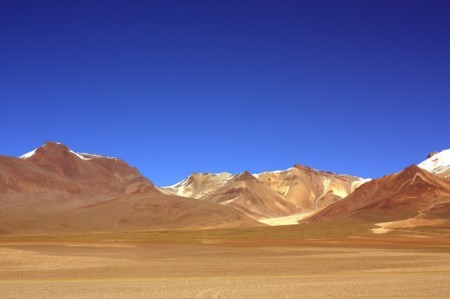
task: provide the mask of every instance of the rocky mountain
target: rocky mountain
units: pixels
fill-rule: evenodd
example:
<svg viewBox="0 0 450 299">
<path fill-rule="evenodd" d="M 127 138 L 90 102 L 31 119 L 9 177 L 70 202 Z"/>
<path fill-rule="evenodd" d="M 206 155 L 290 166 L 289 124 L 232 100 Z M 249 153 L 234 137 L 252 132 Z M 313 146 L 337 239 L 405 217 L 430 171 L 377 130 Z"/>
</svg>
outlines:
<svg viewBox="0 0 450 299">
<path fill-rule="evenodd" d="M 62 144 L 54 142 L 46 142 L 44 145 L 20 157 L 24 165 L 33 165 L 39 172 L 46 171 L 45 174 L 50 174 L 71 183 L 78 193 L 86 192 L 90 194 L 106 194 L 110 195 L 117 194 L 158 193 L 160 192 L 151 181 L 141 175 L 137 169 L 129 166 L 126 162 L 117 158 L 103 156 L 83 153 L 75 153 L 66 146 Z M 21 163 L 21 161 L 15 161 L 16 164 Z"/>
<path fill-rule="evenodd" d="M 215 202 L 225 206 L 231 207 L 239 212 L 255 219 L 260 219 L 290 215 L 299 211 L 293 204 L 286 200 L 283 196 L 248 172 L 244 172 L 226 181 L 222 186 L 214 190 L 201 198 L 201 200 Z"/>
<path fill-rule="evenodd" d="M 279 193 L 289 201 L 296 206 L 299 211 L 308 212 L 317 210 L 327 206 L 334 202 L 339 200 L 347 196 L 357 188 L 368 180 L 357 177 L 346 175 L 341 175 L 330 172 L 321 171 L 308 167 L 297 164 L 293 167 L 284 171 L 266 172 L 256 175 L 258 179 Z"/>
<path fill-rule="evenodd" d="M 172 186 L 161 188 L 164 192 L 177 195 L 215 202 L 232 207 L 242 213 L 255 219 L 261 220 L 269 218 L 275 218 L 297 214 L 311 213 L 329 205 L 345 197 L 368 180 L 346 175 L 340 175 L 333 173 L 316 170 L 305 166 L 297 165 L 291 168 L 283 171 L 273 171 L 252 175 L 247 172 L 237 175 L 232 175 L 228 173 L 214 174 L 193 174 L 181 182 Z"/>
<path fill-rule="evenodd" d="M 450 181 L 428 172 L 412 164 L 399 173 L 389 175 L 366 183 L 344 199 L 333 204 L 314 214 L 302 222 L 327 222 L 342 219 L 354 219 L 359 221 L 378 225 L 383 229 L 389 229 L 422 226 L 450 225 Z"/>
<path fill-rule="evenodd" d="M 165 194 L 158 190 L 151 181 L 141 175 L 139 171 L 122 160 L 110 157 L 74 152 L 64 145 L 53 142 L 47 142 L 42 146 L 19 158 L 0 156 L 0 234 L 45 234 L 54 233 L 160 229 L 250 226 L 259 225 L 257 222 L 228 207 L 206 202 Z"/>
<path fill-rule="evenodd" d="M 428 158 L 417 166 L 411 166 L 398 173 L 385 176 L 372 181 L 352 176 L 321 171 L 297 164 L 286 170 L 252 174 L 245 172 L 235 175 L 228 173 L 211 174 L 195 173 L 173 186 L 158 188 L 135 168 L 118 158 L 75 152 L 63 144 L 47 141 L 44 145 L 18 158 L 0 155 L 0 234 L 39 234 L 178 229 L 195 229 L 221 227 L 260 226 L 260 222 L 272 225 L 295 224 L 301 222 L 328 222 L 344 219 L 352 219 L 375 226 L 374 232 L 380 233 L 399 228 L 423 226 L 449 226 L 450 212 L 450 150 L 430 154 Z"/>
</svg>

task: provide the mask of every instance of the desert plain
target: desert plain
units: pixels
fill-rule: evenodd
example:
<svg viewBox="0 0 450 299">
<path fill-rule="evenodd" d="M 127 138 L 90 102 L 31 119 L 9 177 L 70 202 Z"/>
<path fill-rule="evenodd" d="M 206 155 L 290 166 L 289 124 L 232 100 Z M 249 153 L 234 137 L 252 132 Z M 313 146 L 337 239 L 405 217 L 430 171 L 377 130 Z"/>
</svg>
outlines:
<svg viewBox="0 0 450 299">
<path fill-rule="evenodd" d="M 20 158 L 1 156 L 0 165 L 0 298 L 282 298 L 450 298 L 450 185 L 447 175 L 450 170 L 450 151 L 440 152 L 426 159 L 429 171 L 413 164 L 400 172 L 369 181 L 322 171 L 299 165 L 286 170 L 253 175 L 247 172 L 235 175 L 195 174 L 170 188 L 159 188 L 123 160 L 99 155 L 74 152 L 60 143 L 48 142 Z M 195 198 L 194 192 L 201 194 L 208 192 L 203 199 Z"/>
<path fill-rule="evenodd" d="M 450 239 L 444 234 L 421 232 L 399 232 L 380 235 L 368 234 L 340 236 L 331 228 L 309 228 L 310 234 L 296 226 L 266 228 L 226 229 L 196 231 L 173 231 L 122 233 L 4 238 L 0 239 L 0 292 L 2 298 L 381 298 L 448 298 L 450 290 Z"/>
</svg>

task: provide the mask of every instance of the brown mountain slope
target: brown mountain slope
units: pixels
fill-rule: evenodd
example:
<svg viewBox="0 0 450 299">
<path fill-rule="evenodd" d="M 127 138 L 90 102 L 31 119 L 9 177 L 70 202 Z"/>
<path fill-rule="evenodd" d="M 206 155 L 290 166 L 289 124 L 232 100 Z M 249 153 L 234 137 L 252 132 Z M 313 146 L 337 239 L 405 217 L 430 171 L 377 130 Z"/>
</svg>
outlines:
<svg viewBox="0 0 450 299">
<path fill-rule="evenodd" d="M 284 222 L 278 217 L 289 216 L 294 216 L 300 219 L 311 213 L 340 200 L 368 180 L 346 175 L 340 175 L 329 172 L 320 171 L 300 165 L 296 165 L 292 168 L 282 171 L 265 172 L 260 174 L 251 175 L 247 172 L 243 175 L 232 175 L 228 173 L 212 174 L 204 173 L 192 175 L 179 183 L 172 186 L 160 188 L 165 193 L 218 202 L 231 207 L 258 220 L 276 218 L 279 226 Z"/>
<path fill-rule="evenodd" d="M 303 221 L 304 222 L 320 222 L 331 221 L 345 218 L 349 218 L 371 223 L 382 223 L 421 217 L 437 219 L 450 219 L 450 217 L 448 205 L 450 201 L 450 181 L 436 176 L 413 165 L 401 171 L 403 172 L 390 175 L 368 182 L 344 199 L 329 206 Z"/>
<path fill-rule="evenodd" d="M 102 193 L 125 194 L 149 192 L 159 192 L 152 182 L 142 176 L 136 168 L 130 166 L 122 160 L 115 158 L 89 154 L 81 154 L 71 151 L 67 146 L 53 142 L 46 142 L 44 145 L 38 148 L 31 153 L 22 156 L 22 159 L 54 174 L 60 175 L 62 177 L 73 180 L 76 184 L 89 190 L 89 192 Z"/>
<path fill-rule="evenodd" d="M 79 186 L 75 185 L 71 180 L 59 175 L 38 167 L 20 159 L 4 156 L 0 156 L 0 198 L 4 200 L 8 199 L 12 199 L 14 194 L 21 198 L 25 198 L 30 195 L 37 193 L 44 193 L 49 190 L 51 190 L 68 193 L 77 193 L 79 190 Z"/>
<path fill-rule="evenodd" d="M 45 145 L 20 158 L 0 156 L 0 234 L 48 234 L 62 232 L 97 231 L 130 230 L 224 226 L 259 225 L 258 223 L 238 213 L 232 209 L 215 204 L 163 194 L 134 168 L 119 159 L 87 154 L 75 153 L 63 145 L 55 143 L 46 143 Z"/>
<path fill-rule="evenodd" d="M 283 196 L 259 180 L 248 172 L 244 172 L 227 181 L 224 185 L 202 197 L 201 200 L 214 202 L 231 207 L 244 214 L 255 219 L 261 219 L 273 217 L 277 217 L 290 215 L 298 211 L 296 207 L 291 203 L 285 200 Z"/>
<path fill-rule="evenodd" d="M 339 175 L 334 173 L 321 171 L 297 164 L 293 167 L 285 171 L 267 172 L 257 175 L 258 179 L 265 183 L 285 197 L 288 201 L 292 203 L 300 210 L 304 212 L 310 212 L 324 207 L 347 196 L 366 181 L 360 178 L 346 175 Z"/>
<path fill-rule="evenodd" d="M 97 232 L 162 230 L 183 229 L 202 229 L 224 227 L 259 226 L 259 223 L 229 208 L 217 204 L 174 196 L 154 193 L 130 195 L 101 201 L 95 203 L 71 207 L 52 201 L 31 201 L 27 205 L 11 206 L 0 209 L 0 234 L 9 235 L 39 235 L 69 233 L 88 233 Z"/>
</svg>

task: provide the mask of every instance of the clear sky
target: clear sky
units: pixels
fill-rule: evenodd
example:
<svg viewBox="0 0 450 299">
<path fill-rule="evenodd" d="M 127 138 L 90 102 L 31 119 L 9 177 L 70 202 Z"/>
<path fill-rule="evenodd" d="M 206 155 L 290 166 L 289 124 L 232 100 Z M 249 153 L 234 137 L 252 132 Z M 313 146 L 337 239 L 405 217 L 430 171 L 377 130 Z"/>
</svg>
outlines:
<svg viewBox="0 0 450 299">
<path fill-rule="evenodd" d="M 398 171 L 411 164 L 421 162 L 430 151 L 450 148 L 450 1 L 415 0 L 341 1 L 113 1 L 36 1 L 0 0 L 0 154 L 18 156 L 39 146 L 48 140 L 64 143 L 75 151 L 97 153 L 123 158 L 159 186 L 173 184 L 193 172 L 255 172 L 288 168 L 297 163 L 324 170 L 373 178 Z"/>
</svg>

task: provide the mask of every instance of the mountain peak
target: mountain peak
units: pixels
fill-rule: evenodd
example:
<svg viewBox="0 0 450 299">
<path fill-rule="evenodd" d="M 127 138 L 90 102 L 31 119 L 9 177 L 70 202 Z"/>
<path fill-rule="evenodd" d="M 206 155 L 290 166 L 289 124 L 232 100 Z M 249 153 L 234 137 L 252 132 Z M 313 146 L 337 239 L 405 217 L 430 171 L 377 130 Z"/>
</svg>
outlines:
<svg viewBox="0 0 450 299">
<path fill-rule="evenodd" d="M 68 147 L 63 144 L 56 142 L 50 141 L 46 141 L 43 145 L 19 157 L 19 158 L 23 159 L 27 159 L 38 154 L 43 154 L 47 152 L 53 153 L 56 152 L 69 152 L 71 151 Z"/>
<path fill-rule="evenodd" d="M 405 182 L 412 182 L 416 181 L 417 178 L 420 178 L 423 182 L 423 180 L 428 181 L 430 180 L 430 177 L 434 177 L 434 175 L 431 175 L 426 171 L 422 169 L 416 165 L 410 165 L 401 171 L 400 173 L 396 174 L 396 177 L 395 181 L 398 186 L 402 186 Z"/>
<path fill-rule="evenodd" d="M 311 167 L 299 164 L 296 164 L 292 167 L 298 169 L 305 170 L 313 172 L 320 172 L 319 170 L 312 168 Z"/>
<path fill-rule="evenodd" d="M 243 171 L 243 172 L 239 174 L 234 177 L 235 180 L 257 180 L 257 178 L 251 174 L 251 173 L 247 171 Z"/>
<path fill-rule="evenodd" d="M 254 177 L 251 173 L 247 171 L 243 171 L 243 172 L 238 175 L 238 176 L 243 177 Z"/>
<path fill-rule="evenodd" d="M 67 146 L 61 143 L 54 141 L 45 141 L 44 145 L 42 146 L 53 146 L 57 147 L 68 148 Z"/>
<path fill-rule="evenodd" d="M 81 186 L 86 189 L 100 193 L 111 192 L 121 193 L 134 192 L 139 193 L 157 190 L 149 180 L 142 176 L 136 168 L 132 167 L 122 160 L 115 158 L 92 154 L 80 153 L 75 152 L 65 145 L 57 142 L 50 141 L 46 141 L 43 145 L 26 154 L 18 157 L 40 168 L 50 172 L 54 175 L 58 175 L 67 179 L 75 181 L 77 185 Z"/>
<path fill-rule="evenodd" d="M 423 171 L 421 168 L 416 165 L 413 164 L 403 169 L 401 173 L 411 174 L 414 175 L 417 173 L 419 173 Z"/>
<path fill-rule="evenodd" d="M 118 160 L 117 158 L 100 155 L 95 154 L 83 153 L 78 153 L 73 151 L 68 147 L 62 143 L 51 141 L 46 141 L 43 145 L 19 157 L 19 158 L 24 159 L 28 159 L 36 155 L 39 156 L 43 156 L 54 157 L 64 155 L 71 154 L 76 157 L 83 160 L 91 160 L 97 158 L 104 158 Z"/>
<path fill-rule="evenodd" d="M 421 163 L 417 166 L 425 170 L 441 177 L 446 178 L 450 177 L 450 149 L 447 149 L 440 152 L 432 152 L 426 157 L 428 158 Z"/>
</svg>

